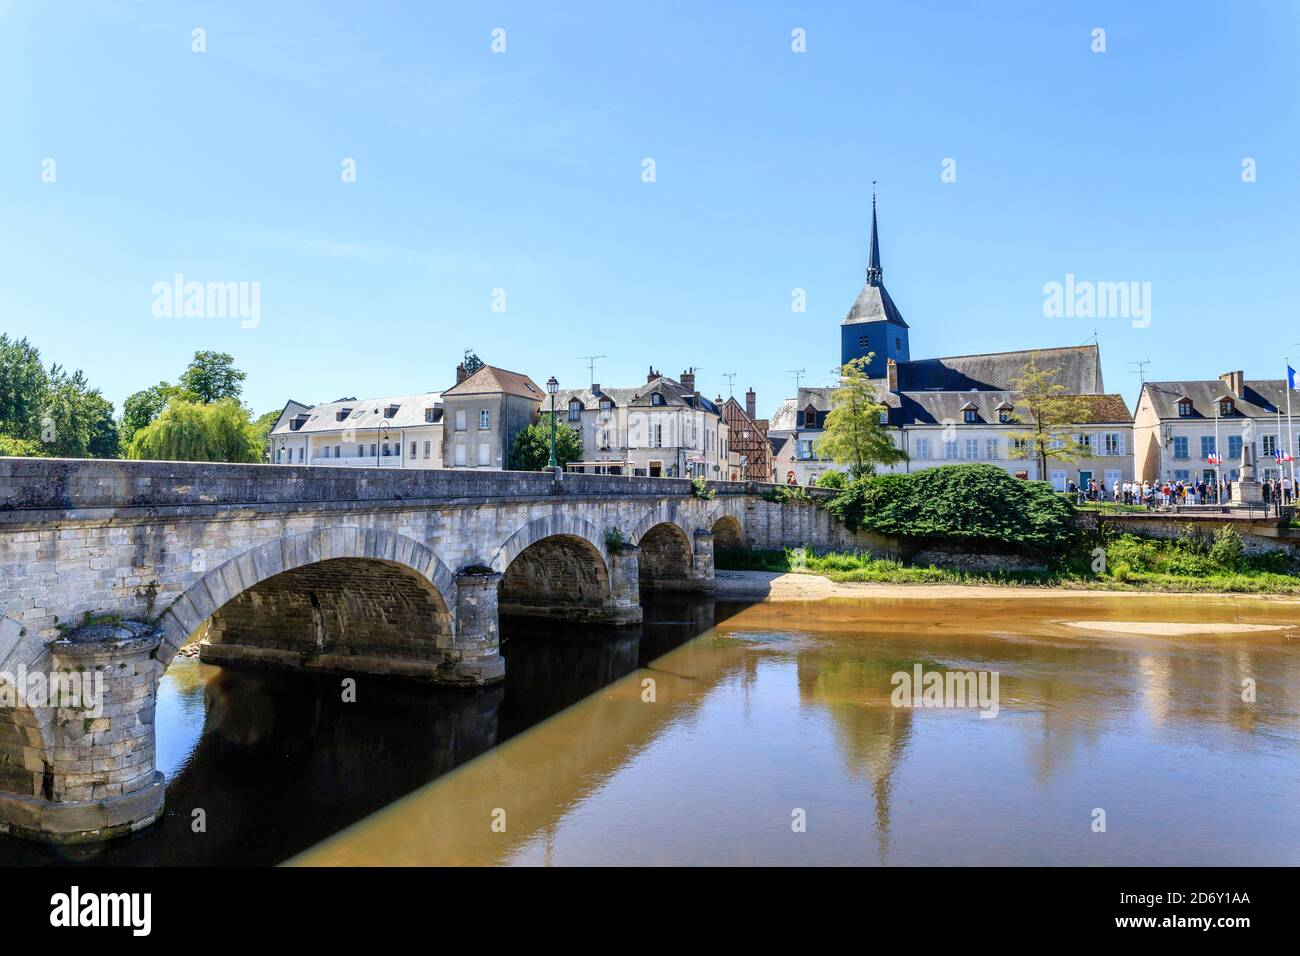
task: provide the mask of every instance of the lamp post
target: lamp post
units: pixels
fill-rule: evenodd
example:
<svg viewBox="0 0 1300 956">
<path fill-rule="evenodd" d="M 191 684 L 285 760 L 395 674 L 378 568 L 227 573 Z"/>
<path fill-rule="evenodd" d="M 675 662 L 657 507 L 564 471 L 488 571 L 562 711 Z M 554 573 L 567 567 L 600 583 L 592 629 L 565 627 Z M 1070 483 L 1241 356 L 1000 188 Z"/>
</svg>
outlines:
<svg viewBox="0 0 1300 956">
<path fill-rule="evenodd" d="M 559 385 L 555 377 L 551 375 L 546 384 L 550 396 L 551 416 L 549 469 L 555 472 L 558 468 L 556 452 L 556 410 L 555 403 Z"/>
<path fill-rule="evenodd" d="M 389 439 L 391 429 L 388 421 L 382 421 L 377 431 L 376 454 L 376 468 L 380 468 L 380 458 L 381 444 L 386 444 Z"/>
</svg>

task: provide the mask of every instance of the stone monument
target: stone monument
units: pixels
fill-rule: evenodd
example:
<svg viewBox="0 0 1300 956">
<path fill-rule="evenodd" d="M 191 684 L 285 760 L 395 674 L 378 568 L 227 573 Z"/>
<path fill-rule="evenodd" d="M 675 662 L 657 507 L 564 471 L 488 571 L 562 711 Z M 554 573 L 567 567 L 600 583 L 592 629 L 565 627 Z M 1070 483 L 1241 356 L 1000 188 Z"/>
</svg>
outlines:
<svg viewBox="0 0 1300 956">
<path fill-rule="evenodd" d="M 1252 442 L 1243 442 L 1239 476 L 1232 484 L 1231 501 L 1233 505 L 1249 505 L 1262 503 L 1263 499 L 1262 486 L 1255 476 L 1255 463 L 1253 446 Z"/>
</svg>

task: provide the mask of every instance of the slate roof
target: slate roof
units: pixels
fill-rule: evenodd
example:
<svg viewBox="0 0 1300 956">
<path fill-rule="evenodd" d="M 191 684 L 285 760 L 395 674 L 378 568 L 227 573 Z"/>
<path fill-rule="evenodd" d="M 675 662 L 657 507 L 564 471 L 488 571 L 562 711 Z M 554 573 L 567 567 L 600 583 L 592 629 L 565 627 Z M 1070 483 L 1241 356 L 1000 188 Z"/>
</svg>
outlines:
<svg viewBox="0 0 1300 956">
<path fill-rule="evenodd" d="M 910 361 L 898 365 L 899 387 L 904 391 L 937 390 L 958 391 L 975 389 L 988 390 L 1009 389 L 1026 361 L 1032 358 L 1040 369 L 1060 369 L 1056 379 L 1070 392 L 1078 394 L 1098 394 L 1104 391 L 1098 345 L 987 353 Z"/>
<path fill-rule="evenodd" d="M 1033 418 L 1018 403 L 1018 394 L 1008 391 L 931 392 L 890 392 L 881 385 L 876 399 L 890 409 L 890 426 L 940 425 L 946 422 L 964 424 L 964 410 L 966 406 L 973 406 L 979 424 L 999 424 L 999 406 L 1010 403 L 1012 416 L 1024 423 Z M 1083 396 L 1088 410 L 1085 418 L 1076 424 L 1132 424 L 1132 416 L 1122 396 L 1116 394 Z"/>
<path fill-rule="evenodd" d="M 659 376 L 637 388 L 601 388 L 600 394 L 588 389 L 560 389 L 556 396 L 556 409 L 567 408 L 570 401 L 576 397 L 583 405 L 584 409 L 597 409 L 602 398 L 609 398 L 616 407 L 648 408 L 653 407 L 681 407 L 698 408 L 721 417 L 721 411 L 716 403 L 701 395 L 697 397 L 680 383 L 665 376 Z M 663 404 L 655 406 L 651 397 L 655 393 L 663 395 Z"/>
<path fill-rule="evenodd" d="M 908 326 L 883 285 L 883 273 L 880 262 L 875 196 L 873 196 L 870 248 L 866 282 L 842 323 L 846 325 L 880 321 L 891 323 L 904 328 Z"/>
<path fill-rule="evenodd" d="M 1277 416 L 1279 408 L 1284 416 L 1286 411 L 1286 383 L 1285 379 L 1269 380 L 1245 380 L 1243 388 L 1244 395 L 1233 395 L 1226 383 L 1219 379 L 1207 380 L 1152 382 L 1145 383 L 1143 389 L 1161 418 L 1178 419 L 1177 401 L 1184 396 L 1192 400 L 1194 418 L 1214 420 L 1219 398 L 1227 394 L 1234 399 L 1235 417 L 1256 417 Z M 1293 412 L 1300 411 L 1300 402 L 1292 400 Z"/>
<path fill-rule="evenodd" d="M 483 394 L 498 394 L 502 393 L 542 401 L 547 395 L 546 391 L 525 374 L 510 371 L 489 365 L 485 365 L 463 381 L 445 390 L 442 394 L 456 397 Z"/>
<path fill-rule="evenodd" d="M 307 419 L 298 430 L 290 427 L 297 416 L 289 416 L 276 425 L 270 434 L 318 434 L 342 431 L 346 429 L 373 429 L 386 421 L 392 429 L 436 424 L 441 421 L 441 393 L 428 392 L 408 395 L 332 402 L 319 404 L 302 413 Z M 425 408 L 435 407 L 435 423 L 425 421 Z M 393 418 L 384 418 L 384 411 L 391 406 L 398 406 Z M 341 421 L 337 419 L 337 413 L 349 409 L 347 418 Z"/>
<path fill-rule="evenodd" d="M 783 400 L 769 420 L 769 433 L 792 432 L 796 426 L 796 411 L 797 401 L 794 397 Z"/>
</svg>

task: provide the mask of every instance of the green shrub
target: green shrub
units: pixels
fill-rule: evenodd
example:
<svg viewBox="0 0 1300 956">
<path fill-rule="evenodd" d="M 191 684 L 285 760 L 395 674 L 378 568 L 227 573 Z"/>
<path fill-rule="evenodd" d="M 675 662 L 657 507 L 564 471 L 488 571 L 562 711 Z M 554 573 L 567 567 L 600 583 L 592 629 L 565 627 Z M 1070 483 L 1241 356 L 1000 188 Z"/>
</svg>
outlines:
<svg viewBox="0 0 1300 956">
<path fill-rule="evenodd" d="M 1238 570 L 1243 566 L 1245 554 L 1243 539 L 1236 529 L 1226 525 L 1216 530 L 1210 550 L 1210 558 L 1214 565 L 1223 570 Z"/>
<path fill-rule="evenodd" d="M 713 500 L 716 496 L 716 492 L 708 486 L 707 480 L 703 477 L 696 477 L 691 480 L 692 492 L 693 496 L 702 500 Z"/>
<path fill-rule="evenodd" d="M 835 471 L 830 471 L 818 477 L 816 486 L 820 488 L 835 489 L 837 490 L 845 488 L 848 483 L 848 478 L 843 472 Z"/>
<path fill-rule="evenodd" d="M 1072 550 L 1079 540 L 1072 503 L 1055 493 L 1048 483 L 1018 479 L 993 465 L 976 464 L 932 468 L 908 474 L 881 475 L 852 480 L 826 507 L 849 527 L 887 535 L 919 539 L 941 539 L 1006 545 L 1036 552 L 1063 555 Z"/>
</svg>

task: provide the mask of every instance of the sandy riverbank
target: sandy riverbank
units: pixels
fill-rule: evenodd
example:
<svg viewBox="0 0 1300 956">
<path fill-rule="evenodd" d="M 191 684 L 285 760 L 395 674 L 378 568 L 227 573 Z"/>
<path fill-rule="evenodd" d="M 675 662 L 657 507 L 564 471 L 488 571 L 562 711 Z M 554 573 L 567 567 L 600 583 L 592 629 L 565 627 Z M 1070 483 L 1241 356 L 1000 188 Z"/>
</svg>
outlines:
<svg viewBox="0 0 1300 956">
<path fill-rule="evenodd" d="M 938 584 L 895 584 L 871 582 L 834 582 L 820 575 L 750 571 L 716 571 L 716 595 L 720 598 L 757 598 L 775 601 L 813 601 L 837 597 L 965 600 L 980 599 L 1037 599 L 1119 597 L 1146 598 L 1183 596 L 1172 592 L 1146 591 Z M 1231 598 L 1235 600 L 1300 604 L 1300 596 L 1286 595 L 1197 592 L 1194 596 L 1200 598 Z"/>
</svg>

